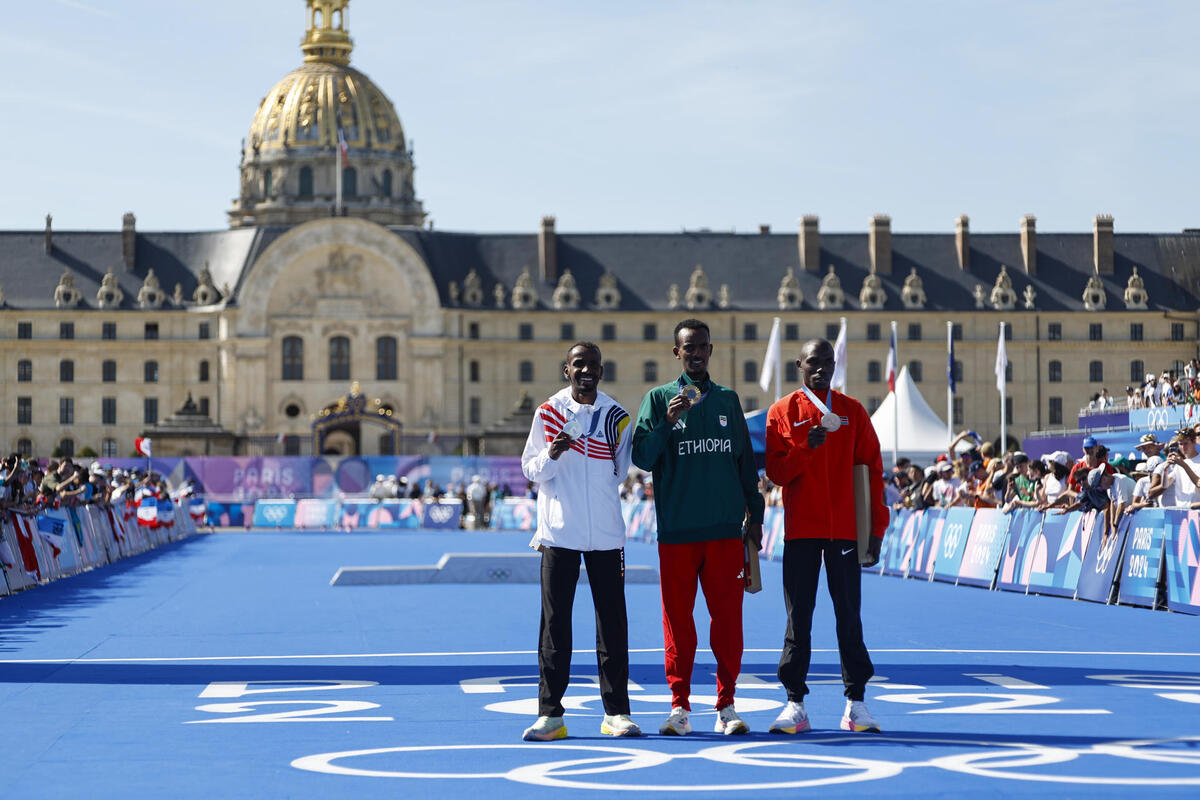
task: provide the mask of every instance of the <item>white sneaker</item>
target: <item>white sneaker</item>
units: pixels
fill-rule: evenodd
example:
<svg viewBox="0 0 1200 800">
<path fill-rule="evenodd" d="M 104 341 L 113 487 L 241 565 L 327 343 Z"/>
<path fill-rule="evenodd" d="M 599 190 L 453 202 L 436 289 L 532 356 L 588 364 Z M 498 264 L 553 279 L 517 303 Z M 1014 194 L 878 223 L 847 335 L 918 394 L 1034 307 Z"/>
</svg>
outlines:
<svg viewBox="0 0 1200 800">
<path fill-rule="evenodd" d="M 552 717 L 546 716 L 539 716 L 536 722 L 524 731 L 523 736 L 524 741 L 549 741 L 564 738 L 569 734 L 561 716 Z"/>
<path fill-rule="evenodd" d="M 690 714 L 688 710 L 681 707 L 673 707 L 669 716 L 665 722 L 660 726 L 659 733 L 663 735 L 683 736 L 691 733 L 692 729 L 689 719 Z"/>
<path fill-rule="evenodd" d="M 848 731 L 881 733 L 881 729 L 878 723 L 869 712 L 864 701 L 858 701 L 848 700 L 841 724 L 841 728 Z"/>
<path fill-rule="evenodd" d="M 769 728 L 769 732 L 773 734 L 796 734 L 806 732 L 811 729 L 804 702 L 788 701 L 779 715 Z"/>
<path fill-rule="evenodd" d="M 722 733 L 726 735 L 745 734 L 749 733 L 749 728 L 736 712 L 732 704 L 723 708 L 718 711 L 714 729 L 718 733 Z"/>
<path fill-rule="evenodd" d="M 605 735 L 624 737 L 634 737 L 641 736 L 641 730 L 637 724 L 633 722 L 628 714 L 620 714 L 616 715 L 604 715 L 601 727 L 601 733 Z"/>
</svg>

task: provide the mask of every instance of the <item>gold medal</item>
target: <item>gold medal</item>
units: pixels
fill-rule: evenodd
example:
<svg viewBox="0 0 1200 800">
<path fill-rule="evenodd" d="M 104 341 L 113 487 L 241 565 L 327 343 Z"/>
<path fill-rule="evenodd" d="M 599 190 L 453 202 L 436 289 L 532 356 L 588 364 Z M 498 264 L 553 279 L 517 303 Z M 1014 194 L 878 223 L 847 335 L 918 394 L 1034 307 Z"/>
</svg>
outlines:
<svg viewBox="0 0 1200 800">
<path fill-rule="evenodd" d="M 690 404 L 695 404 L 701 399 L 701 392 L 698 387 L 693 384 L 686 384 L 679 389 L 679 394 L 687 398 Z"/>
</svg>

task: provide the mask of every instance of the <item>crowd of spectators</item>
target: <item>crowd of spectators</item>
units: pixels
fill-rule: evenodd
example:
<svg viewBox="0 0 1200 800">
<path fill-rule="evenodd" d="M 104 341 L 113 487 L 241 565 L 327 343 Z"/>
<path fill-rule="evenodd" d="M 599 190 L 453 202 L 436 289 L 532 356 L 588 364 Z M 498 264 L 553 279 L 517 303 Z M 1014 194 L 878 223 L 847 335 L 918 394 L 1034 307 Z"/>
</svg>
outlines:
<svg viewBox="0 0 1200 800">
<path fill-rule="evenodd" d="M 459 500 L 465 512 L 459 520 L 463 528 L 485 528 L 489 525 L 492 510 L 504 497 L 512 496 L 508 486 L 502 487 L 494 481 L 488 481 L 478 474 L 473 475 L 470 481 L 453 483 L 444 488 L 438 486 L 432 478 L 427 478 L 423 481 L 411 481 L 405 476 L 378 474 L 368 491 L 370 498 L 378 502 L 389 499 L 417 499 L 429 502 L 436 502 L 446 498 Z"/>
<path fill-rule="evenodd" d="M 1080 459 L 1060 450 L 1034 460 L 1019 450 L 998 455 L 990 442 L 959 450 L 958 445 L 973 436 L 969 431 L 959 435 L 946 453 L 938 456 L 934 464 L 923 468 L 903 458 L 885 482 L 888 503 L 893 509 L 943 507 L 998 508 L 1007 513 L 1024 507 L 1050 513 L 1095 510 L 1104 514 L 1107 532 L 1114 531 L 1123 514 L 1147 507 L 1200 508 L 1200 458 L 1196 444 L 1200 426 L 1187 426 L 1176 431 L 1169 441 L 1161 442 L 1154 433 L 1146 433 L 1130 455 L 1113 454 L 1092 436 L 1084 437 Z"/>
<path fill-rule="evenodd" d="M 139 489 L 163 497 L 179 498 L 193 494 L 192 481 L 187 481 L 175 490 L 159 475 L 150 471 L 118 469 L 97 461 L 88 466 L 76 463 L 72 458 L 52 459 L 43 468 L 39 461 L 26 459 L 17 454 L 11 454 L 0 463 L 0 508 L 34 513 L 45 508 L 75 507 L 88 504 L 114 503 L 131 499 Z"/>
<path fill-rule="evenodd" d="M 1105 388 L 1091 398 L 1086 408 L 1087 413 L 1099 413 L 1109 410 L 1134 410 L 1138 409 L 1200 403 L 1200 358 L 1185 363 L 1181 374 L 1174 370 L 1164 370 L 1160 375 L 1146 374 L 1140 386 L 1126 385 L 1124 399 L 1119 403 Z"/>
</svg>

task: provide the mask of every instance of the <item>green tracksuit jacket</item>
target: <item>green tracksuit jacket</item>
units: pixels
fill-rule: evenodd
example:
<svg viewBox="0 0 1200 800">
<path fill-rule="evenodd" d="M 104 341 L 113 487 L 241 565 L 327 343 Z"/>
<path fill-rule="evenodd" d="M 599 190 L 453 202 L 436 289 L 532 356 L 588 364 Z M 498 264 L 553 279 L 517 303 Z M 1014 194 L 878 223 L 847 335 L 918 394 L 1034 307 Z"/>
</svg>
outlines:
<svg viewBox="0 0 1200 800">
<path fill-rule="evenodd" d="M 764 500 L 758 489 L 758 476 L 745 419 L 737 393 L 706 378 L 697 385 L 705 395 L 702 401 L 683 414 L 673 428 L 666 421 L 667 404 L 679 392 L 680 382 L 694 383 L 684 373 L 680 379 L 651 389 L 642 401 L 634 431 L 632 460 L 635 465 L 652 473 L 659 541 L 665 543 L 697 542 L 739 537 L 748 512 L 750 524 L 763 522 Z"/>
</svg>

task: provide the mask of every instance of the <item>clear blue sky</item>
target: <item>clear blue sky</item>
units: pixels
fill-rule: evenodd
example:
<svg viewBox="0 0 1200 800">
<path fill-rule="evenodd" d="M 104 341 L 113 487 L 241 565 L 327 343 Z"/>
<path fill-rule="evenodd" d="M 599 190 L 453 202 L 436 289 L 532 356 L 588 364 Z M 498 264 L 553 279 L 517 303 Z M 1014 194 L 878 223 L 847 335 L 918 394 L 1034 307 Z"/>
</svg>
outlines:
<svg viewBox="0 0 1200 800">
<path fill-rule="evenodd" d="M 889 213 L 896 232 L 951 232 L 956 214 L 968 213 L 974 231 L 1016 232 L 1021 214 L 1035 213 L 1040 231 L 1088 231 L 1095 213 L 1113 213 L 1118 232 L 1171 232 L 1200 225 L 1194 187 L 1200 171 L 1200 81 L 1195 73 L 1200 4 L 1193 2 L 850 2 L 653 0 L 596 2 L 512 0 L 351 0 L 349 18 L 354 63 L 390 96 L 415 147 L 417 192 L 440 230 L 533 232 L 543 214 L 556 214 L 560 231 L 676 231 L 682 228 L 794 231 L 800 214 L 818 213 L 823 231 L 862 232 L 873 213 Z M 48 211 L 59 229 L 117 229 L 123 212 L 133 210 L 142 230 L 222 229 L 238 183 L 239 146 L 261 98 L 278 79 L 301 63 L 304 0 L 37 0 L 7 7 L 0 42 L 11 66 L 0 90 L 4 188 L 0 195 L 0 229 L 40 229 Z"/>
</svg>

